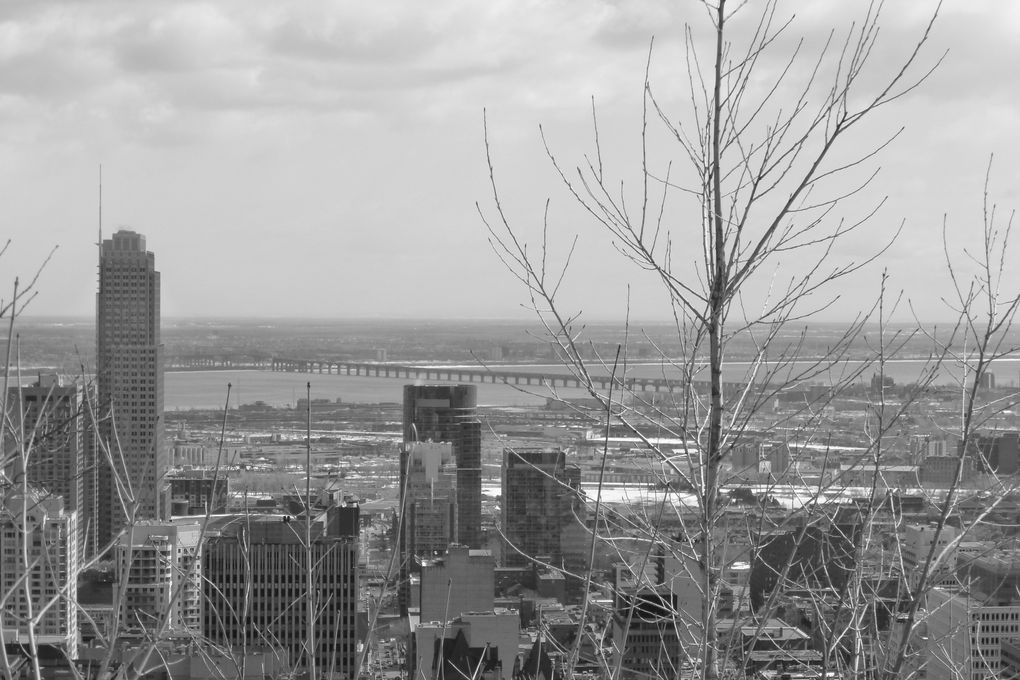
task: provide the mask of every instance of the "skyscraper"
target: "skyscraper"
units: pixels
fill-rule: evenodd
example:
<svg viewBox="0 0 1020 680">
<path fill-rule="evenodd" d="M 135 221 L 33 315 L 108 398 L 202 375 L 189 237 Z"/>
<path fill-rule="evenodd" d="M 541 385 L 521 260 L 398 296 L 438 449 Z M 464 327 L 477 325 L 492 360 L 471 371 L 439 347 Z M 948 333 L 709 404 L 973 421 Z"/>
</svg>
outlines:
<svg viewBox="0 0 1020 680">
<path fill-rule="evenodd" d="M 457 472 L 452 453 L 454 447 L 448 442 L 411 442 L 404 443 L 400 456 L 401 481 L 400 488 L 400 502 L 402 527 L 400 533 L 400 584 L 398 595 L 401 611 L 405 612 L 413 599 L 410 584 L 410 574 L 419 572 L 416 558 L 432 558 L 443 553 L 451 543 L 456 543 L 457 521 Z"/>
<path fill-rule="evenodd" d="M 197 523 L 172 524 L 168 522 L 145 521 L 132 526 L 121 536 L 116 549 L 117 577 L 114 588 L 114 600 L 119 606 L 120 628 L 122 634 L 159 637 L 167 630 L 195 635 L 201 632 L 202 583 L 201 564 L 201 526 Z"/>
<path fill-rule="evenodd" d="M 563 570 L 568 601 L 578 601 L 582 594 L 583 581 L 580 577 L 586 568 L 585 539 L 586 510 L 580 485 L 580 467 L 566 462 L 566 453 L 558 449 L 504 449 L 502 477 L 502 509 L 501 521 L 504 538 L 503 566 L 520 567 L 532 564 L 533 560 Z"/>
<path fill-rule="evenodd" d="M 9 414 L 20 408 L 27 447 L 27 470 L 28 482 L 48 495 L 62 497 L 65 511 L 77 513 L 80 536 L 76 539 L 82 556 L 91 556 L 95 541 L 95 467 L 86 463 L 87 421 L 84 415 L 84 397 L 86 389 L 76 382 L 65 384 L 60 375 L 40 373 L 38 381 L 32 386 L 10 388 L 8 395 Z M 20 455 L 8 457 L 5 467 L 8 478 L 16 484 L 20 483 L 24 462 Z"/>
<path fill-rule="evenodd" d="M 423 556 L 430 558 L 443 553 L 450 544 L 456 542 L 456 471 L 449 443 L 411 443 L 406 445 L 401 455 L 402 466 L 406 474 L 406 481 L 401 490 L 405 497 L 402 504 L 406 518 L 403 538 L 404 552 L 412 557 Z"/>
<path fill-rule="evenodd" d="M 476 387 L 472 385 L 405 385 L 403 404 L 403 446 L 401 455 L 400 490 L 403 523 L 400 546 L 401 584 L 398 592 L 401 611 L 405 613 L 410 603 L 409 575 L 417 570 L 416 557 L 423 556 L 430 558 L 442 553 L 451 542 L 478 549 L 481 544 L 481 427 L 476 417 Z M 454 484 L 448 484 L 442 465 L 433 460 L 438 455 L 445 461 L 436 445 L 446 445 L 453 454 L 456 472 Z M 439 521 L 448 507 L 454 513 L 449 524 L 449 541 L 444 544 L 417 534 L 423 531 L 438 535 Z M 444 496 L 451 487 L 455 487 L 454 497 Z"/>
<path fill-rule="evenodd" d="M 124 504 L 136 506 L 135 518 L 160 518 L 166 511 L 165 473 L 167 466 L 167 455 L 163 445 L 163 360 L 160 339 L 160 274 L 155 269 L 153 253 L 146 251 L 145 236 L 128 230 L 119 230 L 101 244 L 97 301 L 97 368 L 99 435 L 102 445 L 96 455 L 99 472 L 99 506 L 107 509 L 99 519 L 100 544 L 105 544 L 125 523 Z"/>
<path fill-rule="evenodd" d="M 457 468 L 457 542 L 470 548 L 481 548 L 481 426 L 476 416 L 477 392 L 475 385 L 406 385 L 404 389 L 403 424 L 405 446 L 412 442 L 448 442 L 452 444 Z"/>
</svg>

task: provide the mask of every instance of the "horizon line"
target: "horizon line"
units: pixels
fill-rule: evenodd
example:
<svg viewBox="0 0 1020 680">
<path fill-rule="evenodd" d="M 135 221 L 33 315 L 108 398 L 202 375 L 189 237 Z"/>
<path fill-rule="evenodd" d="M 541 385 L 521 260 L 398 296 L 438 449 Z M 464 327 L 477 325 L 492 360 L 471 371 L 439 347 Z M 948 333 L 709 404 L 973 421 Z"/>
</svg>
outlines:
<svg viewBox="0 0 1020 680">
<path fill-rule="evenodd" d="M 337 322 L 351 321 L 366 322 L 492 322 L 539 323 L 534 317 L 488 316 L 368 316 L 361 315 L 339 316 L 324 316 L 276 315 L 167 315 L 161 317 L 161 322 L 174 321 L 292 321 Z M 95 314 L 35 314 L 26 312 L 18 314 L 17 318 L 25 320 L 71 320 L 95 323 Z M 857 320 L 802 320 L 797 323 L 790 322 L 787 325 L 793 328 L 821 325 L 854 324 Z M 928 326 L 955 325 L 957 321 L 937 320 L 923 320 L 919 321 L 885 321 L 886 325 L 902 326 L 923 324 Z M 593 317 L 583 321 L 579 325 L 596 323 L 623 326 L 629 323 L 618 319 Z M 672 319 L 631 319 L 629 325 L 653 324 L 675 326 Z M 879 321 L 865 322 L 866 327 L 878 325 Z"/>
</svg>

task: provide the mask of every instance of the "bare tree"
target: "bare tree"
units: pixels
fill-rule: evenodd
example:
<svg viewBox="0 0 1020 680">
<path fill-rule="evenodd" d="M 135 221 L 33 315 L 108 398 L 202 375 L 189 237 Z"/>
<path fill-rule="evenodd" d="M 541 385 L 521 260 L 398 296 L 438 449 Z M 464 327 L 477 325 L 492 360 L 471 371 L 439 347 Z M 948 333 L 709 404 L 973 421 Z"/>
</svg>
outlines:
<svg viewBox="0 0 1020 680">
<path fill-rule="evenodd" d="M 850 650 L 828 662 L 855 674 L 872 667 L 861 644 L 870 622 L 858 605 L 870 598 L 859 566 L 874 547 L 873 529 L 882 508 L 877 492 L 890 485 L 882 478 L 888 443 L 905 414 L 932 383 L 934 368 L 921 374 L 914 389 L 891 404 L 883 394 L 885 361 L 918 334 L 881 331 L 897 299 L 887 300 L 885 276 L 871 306 L 817 350 L 803 324 L 839 298 L 838 287 L 880 257 L 897 232 L 883 234 L 870 256 L 854 259 L 841 256 L 841 246 L 866 227 L 885 199 L 878 199 L 856 219 L 843 216 L 869 193 L 876 177 L 873 160 L 901 133 L 897 129 L 876 140 L 859 134 L 863 121 L 916 88 L 942 60 L 920 58 L 938 13 L 937 6 L 897 63 L 876 65 L 882 2 L 868 4 L 860 21 L 831 32 L 815 55 L 798 39 L 784 56 L 777 55 L 793 30 L 793 19 L 781 19 L 778 3 L 706 1 L 700 3 L 711 39 L 701 43 L 693 26 L 684 28 L 685 69 L 676 78 L 688 107 L 674 111 L 651 81 L 652 50 L 643 84 L 638 186 L 627 185 L 604 167 L 597 112 L 593 105 L 594 152 L 573 168 L 559 159 L 543 131 L 544 149 L 568 196 L 621 255 L 660 283 L 673 321 L 670 348 L 661 348 L 657 371 L 673 385 L 666 395 L 646 392 L 627 345 L 653 340 L 628 323 L 620 357 L 604 356 L 587 342 L 581 317 L 565 308 L 560 293 L 574 247 L 560 267 L 549 262 L 549 201 L 537 246 L 531 248 L 500 194 L 487 122 L 485 143 L 492 194 L 488 207 L 478 206 L 495 252 L 523 286 L 560 359 L 602 405 L 607 428 L 621 428 L 641 441 L 669 481 L 691 490 L 669 499 L 679 530 L 671 535 L 637 516 L 607 530 L 641 532 L 673 559 L 699 595 L 672 615 L 677 636 L 688 640 L 683 664 L 704 678 L 720 677 L 728 664 L 748 662 L 723 658 L 746 631 L 720 624 L 726 571 L 739 560 L 755 561 L 778 528 L 793 528 L 794 552 L 810 534 L 845 543 L 846 554 L 809 572 L 789 554 L 775 569 L 774 580 L 825 583 L 848 615 L 830 630 L 826 649 Z M 723 491 L 740 450 L 757 444 L 763 431 L 795 453 L 821 448 L 818 479 L 806 482 L 800 461 L 789 461 L 765 482 L 764 496 L 795 486 L 795 510 L 773 518 L 765 507 L 744 522 L 743 550 L 734 547 L 734 526 Z M 872 371 L 877 371 L 877 391 L 872 389 L 866 441 L 851 452 L 837 446 L 825 413 Z M 840 536 L 839 519 L 826 502 L 851 487 L 867 487 L 854 534 Z M 774 401 L 796 391 L 804 395 L 798 407 L 775 411 Z M 772 589 L 758 610 L 776 611 L 779 589 Z M 764 617 L 748 633 L 756 640 L 764 634 Z M 681 669 L 667 664 L 653 672 L 675 676 Z M 651 431 L 683 444 L 662 445 Z M 930 353 L 936 361 L 949 350 L 936 346 Z M 615 394 L 602 388 L 610 371 Z"/>
</svg>

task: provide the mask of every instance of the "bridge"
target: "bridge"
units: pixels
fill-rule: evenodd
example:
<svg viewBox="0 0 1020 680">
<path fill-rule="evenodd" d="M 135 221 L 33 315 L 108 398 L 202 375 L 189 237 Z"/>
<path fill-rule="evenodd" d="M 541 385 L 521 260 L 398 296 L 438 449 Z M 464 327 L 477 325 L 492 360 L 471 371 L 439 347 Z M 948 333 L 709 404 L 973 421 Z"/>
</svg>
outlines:
<svg viewBox="0 0 1020 680">
<path fill-rule="evenodd" d="M 165 367 L 170 370 L 269 370 L 272 362 L 272 357 L 268 354 L 252 354 L 178 354 L 168 355 L 165 360 Z"/>
<path fill-rule="evenodd" d="M 270 363 L 270 370 L 280 372 L 315 373 L 402 379 L 410 381 L 440 381 L 467 383 L 473 382 L 575 388 L 582 388 L 586 386 L 582 378 L 566 373 L 532 372 L 521 369 L 452 366 L 416 365 L 376 362 L 359 362 L 332 360 L 293 359 L 274 357 Z M 600 390 L 608 390 L 611 384 L 633 391 L 671 392 L 681 390 L 686 383 L 677 379 L 642 377 L 613 378 L 608 375 L 590 375 L 591 382 Z M 694 381 L 692 386 L 699 392 L 707 392 L 710 386 L 709 381 Z M 727 383 L 723 386 L 726 392 L 744 388 L 745 384 Z"/>
</svg>

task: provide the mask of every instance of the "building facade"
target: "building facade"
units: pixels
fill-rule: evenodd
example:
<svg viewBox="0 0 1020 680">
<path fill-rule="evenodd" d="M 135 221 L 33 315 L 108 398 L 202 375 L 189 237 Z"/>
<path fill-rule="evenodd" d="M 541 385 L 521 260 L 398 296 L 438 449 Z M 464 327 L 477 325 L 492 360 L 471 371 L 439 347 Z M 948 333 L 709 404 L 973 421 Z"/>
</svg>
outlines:
<svg viewBox="0 0 1020 680">
<path fill-rule="evenodd" d="M 560 566 L 564 557 L 561 540 L 564 528 L 571 524 L 579 504 L 580 470 L 575 466 L 566 464 L 565 452 L 557 449 L 505 449 L 502 476 L 502 526 L 507 545 L 504 549 L 504 565 L 514 567 L 532 564 L 532 558 L 549 559 L 554 566 Z"/>
<path fill-rule="evenodd" d="M 926 640 L 927 644 L 924 671 L 928 680 L 947 680 L 954 679 L 979 680 L 1004 677 L 1007 666 L 1003 657 L 1003 643 L 1020 639 L 1020 602 L 1009 604 L 990 604 L 964 593 L 960 593 L 934 588 L 927 594 Z"/>
<path fill-rule="evenodd" d="M 203 617 L 204 634 L 211 641 L 234 648 L 268 646 L 285 648 L 296 670 L 310 672 L 306 643 L 309 631 L 308 611 L 311 607 L 315 673 L 316 677 L 356 678 L 356 614 L 358 599 L 358 561 L 357 506 L 340 507 L 312 520 L 310 549 L 304 545 L 306 527 L 303 518 L 240 515 L 225 520 L 214 529 L 204 554 L 205 607 Z M 329 516 L 355 513 L 354 521 Z"/>
<path fill-rule="evenodd" d="M 423 622 L 412 630 L 409 678 L 478 678 L 482 680 L 512 680 L 518 651 L 520 628 L 520 619 L 517 612 L 498 608 L 490 611 L 465 613 L 449 622 Z"/>
<path fill-rule="evenodd" d="M 121 535 L 116 550 L 116 579 L 114 585 L 114 602 L 121 605 L 118 613 L 120 632 L 129 636 L 157 637 L 165 632 L 199 634 L 201 630 L 201 526 L 197 523 L 177 524 L 153 521 L 144 521 L 131 526 Z"/>
<path fill-rule="evenodd" d="M 983 473 L 992 473 L 1000 475 L 1012 475 L 1020 471 L 1020 433 L 1013 431 L 977 436 L 970 440 L 967 455 L 968 460 L 972 461 L 974 468 Z M 958 454 L 962 452 L 963 442 L 959 442 L 957 448 Z"/>
<path fill-rule="evenodd" d="M 226 472 L 207 470 L 185 470 L 168 475 L 171 501 L 171 516 L 185 515 L 222 514 L 227 512 L 229 492 L 229 479 Z"/>
<path fill-rule="evenodd" d="M 457 473 L 457 529 L 456 542 L 471 548 L 482 548 L 481 519 L 481 425 L 476 416 L 477 392 L 475 385 L 405 385 L 403 401 L 403 437 L 405 446 L 413 442 L 448 442 L 452 444 Z"/>
<path fill-rule="evenodd" d="M 95 464 L 87 459 L 89 424 L 85 414 L 85 388 L 77 382 L 65 383 L 61 376 L 54 374 L 40 374 L 37 382 L 33 386 L 11 388 L 8 397 L 9 408 L 20 405 L 27 442 L 27 473 L 29 483 L 50 495 L 62 497 L 65 511 L 77 513 L 78 541 L 80 556 L 91 555 L 95 545 L 98 508 L 96 493 L 97 481 Z M 20 484 L 23 465 L 21 455 L 8 457 L 5 471 L 10 480 Z"/>
<path fill-rule="evenodd" d="M 400 461 L 401 481 L 399 493 L 401 526 L 399 534 L 400 564 L 400 578 L 398 596 L 401 612 L 405 613 L 411 604 L 411 574 L 418 572 L 418 558 L 430 559 L 442 554 L 456 539 L 457 515 L 456 471 L 451 444 L 447 442 L 411 442 L 403 444 Z"/>
<path fill-rule="evenodd" d="M 5 645 L 28 644 L 29 621 L 45 610 L 33 629 L 37 644 L 58 649 L 70 658 L 76 658 L 78 633 L 77 582 L 79 561 L 77 513 L 65 511 L 62 499 L 43 490 L 30 489 L 27 495 L 11 486 L 0 490 L 3 500 L 0 506 L 0 591 L 6 598 L 0 613 L 0 636 Z M 24 580 L 26 558 L 29 565 L 35 565 Z"/>
<path fill-rule="evenodd" d="M 163 349 L 160 343 L 160 273 L 155 269 L 154 254 L 146 250 L 145 237 L 132 231 L 119 230 L 101 244 L 97 301 L 97 370 L 100 449 L 97 453 L 101 507 L 106 509 L 99 521 L 100 544 L 109 541 L 126 523 L 125 507 L 135 506 L 137 518 L 157 519 L 166 516 L 168 500 L 164 479 L 167 467 L 162 420 L 164 395 L 163 372 Z"/>
<path fill-rule="evenodd" d="M 448 621 L 466 612 L 490 611 L 494 607 L 495 587 L 495 562 L 489 550 L 473 550 L 461 545 L 451 545 L 444 557 L 421 563 L 421 575 L 420 618 L 422 622 L 437 621 Z"/>
</svg>

